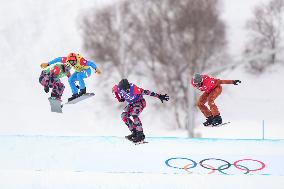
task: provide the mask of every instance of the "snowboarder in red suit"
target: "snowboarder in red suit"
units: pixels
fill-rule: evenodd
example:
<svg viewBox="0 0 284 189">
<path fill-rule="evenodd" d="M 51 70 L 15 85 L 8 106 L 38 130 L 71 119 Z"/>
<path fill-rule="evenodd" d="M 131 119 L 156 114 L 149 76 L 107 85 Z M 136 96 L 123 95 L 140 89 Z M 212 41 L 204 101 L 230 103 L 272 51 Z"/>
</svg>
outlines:
<svg viewBox="0 0 284 189">
<path fill-rule="evenodd" d="M 142 123 L 140 119 L 139 120 L 139 116 L 142 111 L 146 106 L 146 102 L 144 98 L 143 99 L 143 95 L 147 95 L 159 98 L 160 99 L 162 103 L 169 100 L 169 96 L 167 94 L 161 95 L 163 94 L 158 94 L 154 92 L 137 87 L 134 83 L 129 83 L 127 79 L 122 79 L 119 83 L 118 85 L 114 85 L 112 89 L 113 94 L 114 92 L 115 98 L 120 102 L 124 102 L 125 100 L 128 104 L 124 109 L 124 110 L 121 115 L 123 122 L 127 125 L 129 130 L 132 131 L 130 135 L 126 136 L 127 139 L 134 142 L 135 143 L 139 142 L 144 141 L 145 137 L 144 133 L 143 132 Z M 129 118 L 132 116 L 133 120 Z"/>
<path fill-rule="evenodd" d="M 222 118 L 218 109 L 214 101 L 220 95 L 222 91 L 222 84 L 230 84 L 239 85 L 237 84 L 242 82 L 239 80 L 223 80 L 212 77 L 205 74 L 200 74 L 196 73 L 193 77 L 191 81 L 191 84 L 196 88 L 201 91 L 205 92 L 200 96 L 198 101 L 197 104 L 198 107 L 206 118 L 207 118 L 206 122 L 203 123 L 204 126 L 208 126 L 212 124 L 212 126 L 216 126 L 220 124 L 222 124 Z M 209 108 L 204 104 L 208 101 Z"/>
</svg>

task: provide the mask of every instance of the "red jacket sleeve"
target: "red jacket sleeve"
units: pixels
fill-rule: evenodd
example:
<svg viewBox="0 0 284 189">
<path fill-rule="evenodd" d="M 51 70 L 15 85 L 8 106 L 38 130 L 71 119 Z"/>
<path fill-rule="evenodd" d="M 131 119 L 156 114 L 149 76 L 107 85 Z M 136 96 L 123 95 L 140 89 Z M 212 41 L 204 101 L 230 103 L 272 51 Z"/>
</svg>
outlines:
<svg viewBox="0 0 284 189">
<path fill-rule="evenodd" d="M 112 92 L 117 100 L 118 100 L 120 103 L 122 99 L 121 98 L 118 93 L 118 89 L 117 85 L 114 85 L 112 89 Z"/>
<path fill-rule="evenodd" d="M 217 85 L 224 84 L 233 84 L 233 81 L 235 80 L 222 80 L 218 79 L 217 81 Z"/>
</svg>

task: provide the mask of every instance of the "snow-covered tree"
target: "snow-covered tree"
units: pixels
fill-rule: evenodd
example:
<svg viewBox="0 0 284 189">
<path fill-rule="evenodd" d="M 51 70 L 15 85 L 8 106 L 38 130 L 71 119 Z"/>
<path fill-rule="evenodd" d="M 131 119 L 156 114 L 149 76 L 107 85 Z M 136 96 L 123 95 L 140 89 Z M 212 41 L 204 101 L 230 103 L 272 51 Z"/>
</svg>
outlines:
<svg viewBox="0 0 284 189">
<path fill-rule="evenodd" d="M 271 53 L 264 57 L 258 58 L 251 61 L 248 67 L 251 71 L 256 72 L 260 72 L 264 71 L 267 66 L 275 64 L 277 61 L 277 50 L 280 46 L 282 42 L 283 36 L 282 32 L 283 28 L 284 10 L 284 0 L 272 0 L 266 4 L 261 4 L 255 7 L 253 17 L 247 23 L 247 27 L 250 32 L 250 37 L 248 42 L 246 46 L 245 55 L 253 56 L 264 53 L 269 50 L 270 51 L 275 50 L 275 53 Z"/>
</svg>

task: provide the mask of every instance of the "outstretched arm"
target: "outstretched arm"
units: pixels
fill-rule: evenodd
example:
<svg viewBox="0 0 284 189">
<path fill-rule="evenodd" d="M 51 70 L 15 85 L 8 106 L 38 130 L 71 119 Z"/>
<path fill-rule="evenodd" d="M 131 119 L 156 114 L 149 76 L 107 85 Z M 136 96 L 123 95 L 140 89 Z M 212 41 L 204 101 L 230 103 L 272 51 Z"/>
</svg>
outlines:
<svg viewBox="0 0 284 189">
<path fill-rule="evenodd" d="M 98 74 L 102 74 L 101 73 L 100 69 L 98 69 L 95 63 L 91 61 L 87 61 L 87 64 L 85 65 L 92 67 L 94 70 L 95 68 L 95 72 Z"/>
<path fill-rule="evenodd" d="M 156 97 L 158 98 L 159 96 L 160 95 L 154 92 L 148 91 L 150 90 L 140 89 L 142 90 L 141 93 L 143 95 L 147 95 L 151 96 Z"/>
<path fill-rule="evenodd" d="M 239 85 L 237 84 L 242 82 L 239 80 L 219 80 L 218 78 L 217 83 L 218 84 L 230 84 Z"/>
<path fill-rule="evenodd" d="M 42 68 L 42 69 L 47 67 L 51 65 L 59 62 L 63 63 L 64 61 L 63 62 L 64 58 L 65 57 L 60 57 L 56 58 L 49 62 L 45 63 L 41 63 L 40 67 Z"/>
<path fill-rule="evenodd" d="M 169 96 L 166 94 L 164 95 L 149 91 L 150 90 L 140 89 L 142 90 L 141 93 L 143 95 L 147 95 L 159 98 L 163 104 L 164 99 L 166 101 L 170 100 L 169 99 Z"/>
<path fill-rule="evenodd" d="M 95 63 L 91 61 L 87 61 L 86 67 L 87 66 L 89 66 L 93 68 L 93 69 L 97 69 L 97 67 Z"/>
<path fill-rule="evenodd" d="M 48 65 L 51 65 L 59 62 L 63 63 L 62 59 L 64 58 L 62 57 L 58 57 L 54 59 L 53 60 L 48 62 Z"/>
</svg>

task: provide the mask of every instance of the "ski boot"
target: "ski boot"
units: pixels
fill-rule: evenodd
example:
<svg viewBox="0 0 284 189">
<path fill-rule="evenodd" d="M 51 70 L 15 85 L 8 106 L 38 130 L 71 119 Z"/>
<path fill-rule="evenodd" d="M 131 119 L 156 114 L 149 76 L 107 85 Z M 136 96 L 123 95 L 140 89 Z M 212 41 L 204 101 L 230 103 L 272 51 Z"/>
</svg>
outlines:
<svg viewBox="0 0 284 189">
<path fill-rule="evenodd" d="M 204 126 L 208 126 L 212 124 L 213 118 L 212 114 L 211 116 L 207 117 L 206 122 L 203 123 Z"/>
<path fill-rule="evenodd" d="M 83 96 L 81 95 L 86 94 L 86 87 L 82 89 L 81 88 L 79 93 L 78 96 Z"/>
<path fill-rule="evenodd" d="M 78 97 L 80 96 L 77 94 L 73 94 L 69 99 L 68 97 L 68 102 L 72 101 L 73 100 Z"/>
<path fill-rule="evenodd" d="M 219 115 L 217 115 L 213 117 L 212 126 L 216 126 L 220 124 L 222 124 L 222 117 Z"/>
<path fill-rule="evenodd" d="M 133 132 L 129 135 L 128 135 L 124 137 L 130 141 L 134 141 L 133 140 L 136 136 L 137 131 L 134 129 L 130 132 Z"/>
<path fill-rule="evenodd" d="M 144 131 L 137 131 L 135 136 L 134 136 L 132 141 L 135 143 L 137 143 L 144 142 L 145 136 L 143 132 Z"/>
</svg>

